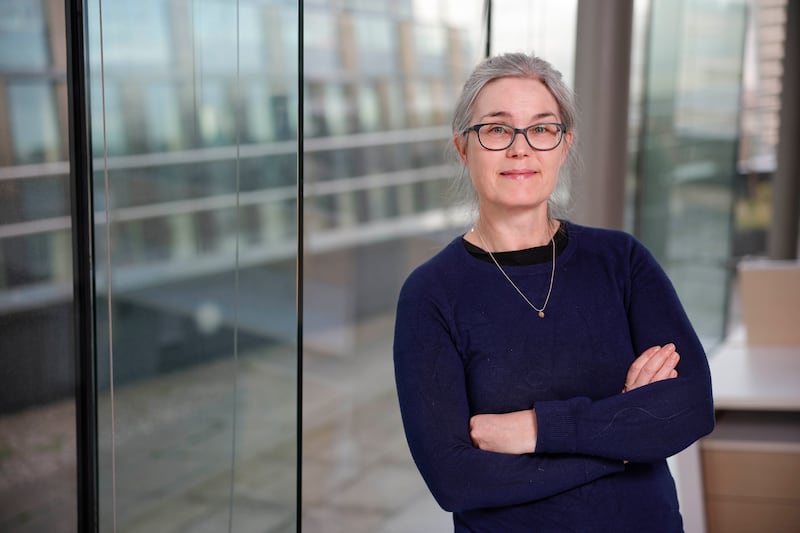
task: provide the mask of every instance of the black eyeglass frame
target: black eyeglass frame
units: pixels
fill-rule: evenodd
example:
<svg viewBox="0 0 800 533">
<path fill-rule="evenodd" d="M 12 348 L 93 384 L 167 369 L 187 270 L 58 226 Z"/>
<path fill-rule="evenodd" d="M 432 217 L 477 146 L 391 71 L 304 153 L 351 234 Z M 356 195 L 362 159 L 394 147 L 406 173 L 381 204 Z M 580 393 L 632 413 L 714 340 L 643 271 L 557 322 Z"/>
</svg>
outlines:
<svg viewBox="0 0 800 533">
<path fill-rule="evenodd" d="M 533 124 L 524 128 L 515 128 L 507 124 L 494 123 L 486 123 L 476 124 L 463 129 L 462 134 L 467 134 L 471 131 L 475 131 L 479 144 L 485 149 L 491 151 L 501 151 L 510 148 L 515 142 L 517 134 L 522 134 L 528 145 L 533 149 L 539 151 L 551 151 L 557 148 L 561 143 L 565 134 L 568 130 L 566 124 L 555 122 L 545 122 Z M 502 148 L 490 148 L 484 145 L 481 139 L 479 131 L 483 126 L 496 125 L 510 128 L 514 132 L 508 145 Z M 540 125 L 553 126 L 557 126 L 560 133 L 557 144 L 550 148 L 538 148 L 533 145 L 527 135 L 527 131 L 534 127 Z"/>
</svg>

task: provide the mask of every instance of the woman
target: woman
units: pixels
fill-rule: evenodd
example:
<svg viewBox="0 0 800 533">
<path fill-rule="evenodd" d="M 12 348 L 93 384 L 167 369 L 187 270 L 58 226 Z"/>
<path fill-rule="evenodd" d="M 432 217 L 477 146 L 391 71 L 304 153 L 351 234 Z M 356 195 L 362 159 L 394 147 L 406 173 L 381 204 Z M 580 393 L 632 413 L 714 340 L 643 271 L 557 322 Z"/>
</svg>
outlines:
<svg viewBox="0 0 800 533">
<path fill-rule="evenodd" d="M 470 177 L 477 201 L 477 218 L 472 228 L 414 271 L 405 282 L 398 303 L 394 354 L 397 389 L 408 443 L 419 470 L 441 507 L 454 513 L 455 531 L 517 532 L 544 531 L 681 532 L 676 489 L 665 460 L 712 430 L 714 422 L 709 370 L 704 351 L 666 275 L 643 245 L 623 232 L 583 227 L 554 216 L 556 201 L 564 197 L 562 167 L 572 158 L 574 103 L 559 73 L 543 60 L 522 54 L 509 54 L 482 61 L 465 84 L 453 119 L 454 146 Z"/>
</svg>

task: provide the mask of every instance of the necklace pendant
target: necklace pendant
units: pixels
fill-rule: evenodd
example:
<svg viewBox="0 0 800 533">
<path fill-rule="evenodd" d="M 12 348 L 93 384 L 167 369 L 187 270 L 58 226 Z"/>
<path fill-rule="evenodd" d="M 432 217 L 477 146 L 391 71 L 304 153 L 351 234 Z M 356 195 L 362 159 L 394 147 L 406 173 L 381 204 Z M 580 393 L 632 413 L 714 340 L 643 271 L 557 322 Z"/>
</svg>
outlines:
<svg viewBox="0 0 800 533">
<path fill-rule="evenodd" d="M 538 317 L 540 318 L 544 318 L 545 314 L 543 310 L 538 312 Z"/>
</svg>

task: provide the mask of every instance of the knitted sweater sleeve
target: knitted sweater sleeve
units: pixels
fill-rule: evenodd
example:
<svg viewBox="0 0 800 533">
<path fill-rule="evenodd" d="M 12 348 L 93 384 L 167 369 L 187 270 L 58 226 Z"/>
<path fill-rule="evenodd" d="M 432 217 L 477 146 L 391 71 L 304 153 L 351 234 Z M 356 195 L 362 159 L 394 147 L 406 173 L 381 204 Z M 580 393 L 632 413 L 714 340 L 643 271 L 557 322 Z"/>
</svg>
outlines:
<svg viewBox="0 0 800 533">
<path fill-rule="evenodd" d="M 420 472 L 437 501 L 445 510 L 457 512 L 471 509 L 512 505 L 547 497 L 625 469 L 622 461 L 573 453 L 568 456 L 554 455 L 515 455 L 494 453 L 480 450 L 473 445 L 469 436 L 470 412 L 463 365 L 449 332 L 448 317 L 430 295 L 434 287 L 412 275 L 401 290 L 398 306 L 395 331 L 394 354 L 396 384 L 404 427 L 411 452 Z"/>
<path fill-rule="evenodd" d="M 595 401 L 585 397 L 539 402 L 535 404 L 538 426 L 537 453 L 578 453 L 639 462 L 653 462 L 675 454 L 712 430 L 714 426 L 714 416 L 710 374 L 706 356 L 672 285 L 665 273 L 646 249 L 634 241 L 630 255 L 626 303 L 631 339 L 637 354 L 654 345 L 662 345 L 673 342 L 681 356 L 677 378 L 653 383 L 626 393 Z"/>
</svg>

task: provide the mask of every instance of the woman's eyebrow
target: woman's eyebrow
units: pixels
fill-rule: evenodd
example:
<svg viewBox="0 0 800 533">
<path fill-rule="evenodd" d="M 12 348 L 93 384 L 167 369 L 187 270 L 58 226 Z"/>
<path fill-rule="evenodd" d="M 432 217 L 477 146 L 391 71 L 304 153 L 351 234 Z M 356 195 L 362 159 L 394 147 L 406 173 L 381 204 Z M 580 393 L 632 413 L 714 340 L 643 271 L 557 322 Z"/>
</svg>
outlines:
<svg viewBox="0 0 800 533">
<path fill-rule="evenodd" d="M 496 111 L 485 114 L 479 118 L 482 120 L 492 118 L 497 118 L 510 119 L 512 115 L 508 112 L 504 111 Z M 539 120 L 547 117 L 551 117 L 556 118 L 557 116 L 555 113 L 547 111 L 549 112 L 543 112 L 533 115 L 532 120 Z"/>
</svg>

